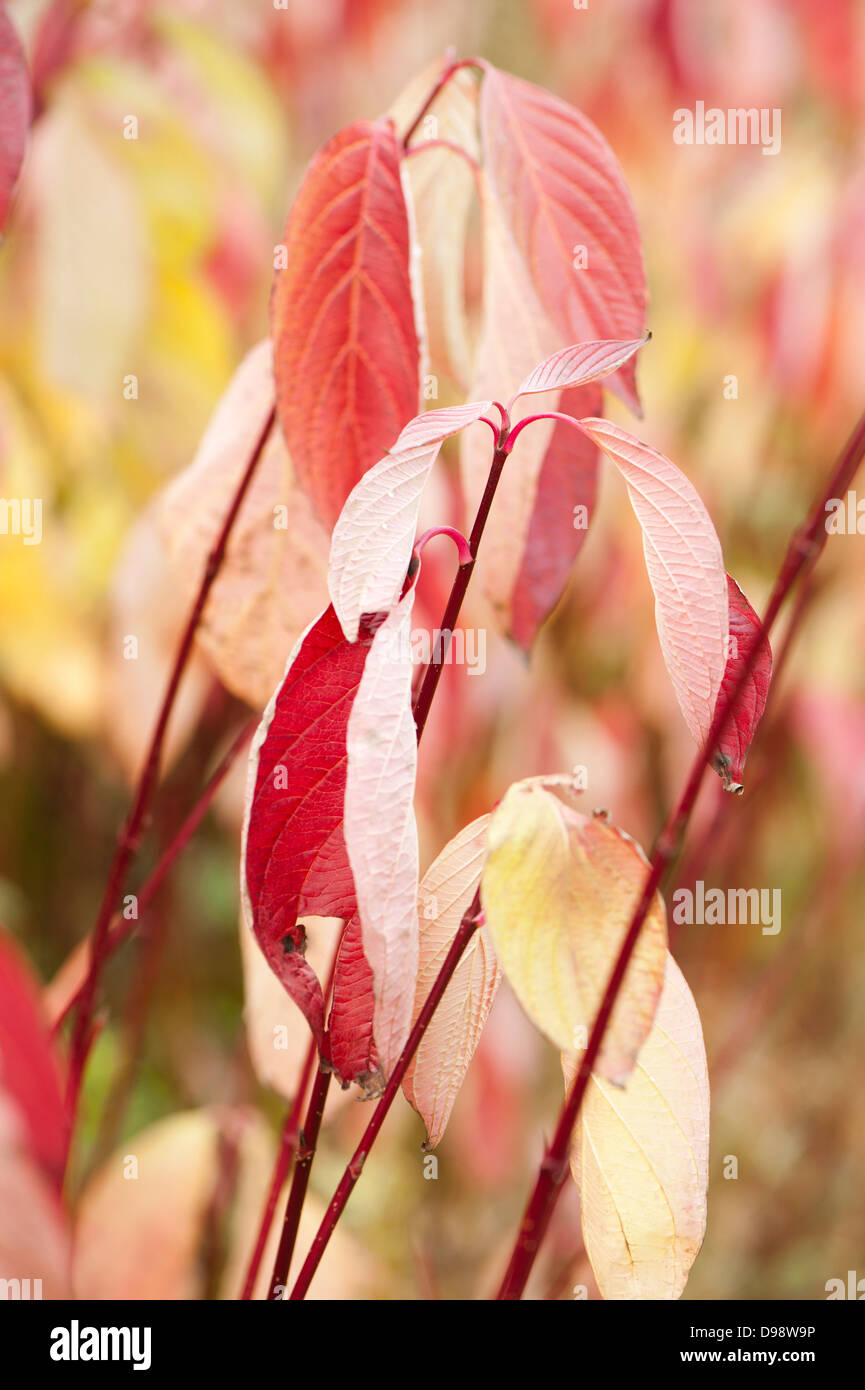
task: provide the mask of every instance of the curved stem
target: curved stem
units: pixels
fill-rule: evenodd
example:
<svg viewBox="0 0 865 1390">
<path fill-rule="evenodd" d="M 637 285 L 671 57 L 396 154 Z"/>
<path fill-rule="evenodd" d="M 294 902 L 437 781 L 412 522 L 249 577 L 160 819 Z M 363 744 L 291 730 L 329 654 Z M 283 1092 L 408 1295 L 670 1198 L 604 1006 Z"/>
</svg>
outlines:
<svg viewBox="0 0 865 1390">
<path fill-rule="evenodd" d="M 406 1071 L 468 943 L 479 925 L 480 900 L 478 890 L 462 919 L 441 968 L 360 1141 L 339 1183 L 290 1295 L 291 1301 L 298 1301 L 304 1298 L 330 1238 L 359 1177 L 366 1159 L 399 1089 Z"/>
<path fill-rule="evenodd" d="M 730 718 L 762 647 L 793 584 L 802 572 L 811 569 L 826 542 L 825 505 L 829 498 L 844 494 L 852 481 L 865 452 L 865 418 L 863 414 L 839 458 L 829 483 L 801 528 L 793 535 L 757 634 L 733 689 L 718 702 L 706 743 L 695 758 L 679 802 L 668 817 L 651 858 L 648 874 L 603 996 L 581 1064 L 559 1116 L 554 1137 L 545 1154 L 517 1236 L 516 1242 L 497 1297 L 506 1300 L 520 1299 L 549 1223 L 568 1168 L 571 1136 L 615 1002 L 635 946 L 655 893 L 680 845 L 711 756 Z"/>
<path fill-rule="evenodd" d="M 132 805 L 119 835 L 94 931 L 90 967 L 81 992 L 71 1044 L 68 1089 L 67 1093 L 70 1124 L 74 1122 L 76 1106 L 88 1054 L 93 1010 L 97 987 L 103 966 L 112 917 L 129 867 L 138 849 L 146 818 L 158 780 L 165 734 L 203 610 L 222 563 L 233 526 L 275 420 L 275 407 L 271 407 L 259 434 L 218 536 L 208 556 L 199 590 L 180 641 Z"/>
</svg>

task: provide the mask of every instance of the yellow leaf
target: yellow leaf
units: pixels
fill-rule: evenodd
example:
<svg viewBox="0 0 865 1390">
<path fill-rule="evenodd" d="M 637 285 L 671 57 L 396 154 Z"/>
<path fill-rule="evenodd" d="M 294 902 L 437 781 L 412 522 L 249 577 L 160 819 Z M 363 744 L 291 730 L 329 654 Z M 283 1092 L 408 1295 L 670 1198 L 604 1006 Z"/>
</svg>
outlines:
<svg viewBox="0 0 865 1390">
<path fill-rule="evenodd" d="M 709 1085 L 701 1025 L 694 998 L 672 956 L 668 956 L 664 985 L 653 1028 L 641 1050 L 637 1065 L 623 1090 L 592 1075 L 573 1141 L 571 1167 L 581 1195 L 583 1237 L 601 1294 L 608 1299 L 674 1299 L 680 1296 L 705 1234 L 709 1127 Z M 562 1056 L 567 1086 L 576 1072 L 577 1057 Z"/>
<path fill-rule="evenodd" d="M 531 1020 L 563 1051 L 585 1048 L 589 1032 L 645 880 L 646 861 L 635 842 L 601 817 L 586 817 L 574 809 L 567 779 L 530 779 L 513 784 L 491 818 L 481 892 L 483 909 L 502 968 Z M 598 1061 L 599 1072 L 617 1084 L 625 1081 L 649 1032 L 662 985 L 666 955 L 666 924 L 663 900 L 656 894 L 625 976 Z"/>
</svg>

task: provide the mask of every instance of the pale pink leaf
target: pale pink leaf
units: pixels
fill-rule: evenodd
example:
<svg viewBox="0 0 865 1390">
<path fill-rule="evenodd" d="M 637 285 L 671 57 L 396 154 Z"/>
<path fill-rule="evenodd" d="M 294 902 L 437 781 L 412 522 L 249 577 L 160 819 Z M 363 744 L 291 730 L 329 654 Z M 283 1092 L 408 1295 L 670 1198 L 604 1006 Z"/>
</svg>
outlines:
<svg viewBox="0 0 865 1390">
<path fill-rule="evenodd" d="M 489 933 L 482 926 L 472 937 L 457 966 L 403 1080 L 404 1094 L 426 1123 L 428 1148 L 436 1147 L 442 1137 L 500 983 L 501 973 Z M 416 1019 L 439 972 L 463 916 L 469 908 L 480 881 L 486 845 L 487 814 L 470 823 L 448 843 L 421 880 L 419 899 L 420 936 L 419 963 L 412 1020 Z"/>
<path fill-rule="evenodd" d="M 585 385 L 609 375 L 631 358 L 647 340 L 643 338 L 627 342 L 607 341 L 575 344 L 560 350 L 540 363 L 523 381 L 517 391 L 516 396 Z"/>
<path fill-rule="evenodd" d="M 380 626 L 372 641 L 348 721 L 344 832 L 362 930 L 363 950 L 372 972 L 375 1001 L 373 1036 L 384 1075 L 389 1075 L 406 1040 L 410 1028 L 418 955 L 418 840 L 413 805 L 417 758 L 417 739 L 411 704 L 412 672 L 410 630 L 414 593 L 411 589 Z"/>
<path fill-rule="evenodd" d="M 0 227 L 3 223 L 24 155 L 32 107 L 30 80 L 24 55 L 17 33 L 4 8 L 0 8 Z"/>
<path fill-rule="evenodd" d="M 480 99 L 480 118 L 486 170 L 493 193 L 541 303 L 566 343 L 599 339 L 634 339 L 642 331 L 647 296 L 641 247 L 634 209 L 622 171 L 605 139 L 587 117 L 552 94 L 486 64 Z M 632 362 L 608 383 L 630 406 L 639 409 Z"/>
<path fill-rule="evenodd" d="M 727 658 L 728 620 L 727 580 L 720 545 L 714 525 L 692 482 L 668 459 L 618 426 L 601 419 L 582 419 L 580 425 L 618 467 L 626 483 L 629 497 L 642 529 L 646 566 L 655 597 L 655 617 L 663 656 L 685 721 L 697 744 L 702 746 L 709 732 Z"/>
<path fill-rule="evenodd" d="M 431 411 L 408 422 L 391 450 L 361 478 L 348 497 L 333 532 L 328 577 L 331 599 L 348 641 L 356 641 L 361 614 L 390 610 L 400 595 L 412 554 L 422 494 L 443 440 L 476 421 L 491 409 L 491 401 L 481 401 L 461 406 Z"/>
<path fill-rule="evenodd" d="M 502 630 L 528 651 L 539 626 L 558 600 L 587 530 L 573 527 L 574 506 L 583 505 L 589 515 L 594 502 L 598 452 L 589 439 L 579 440 L 568 426 L 542 420 L 520 434 L 513 460 L 502 474 L 478 558 L 479 577 Z M 483 173 L 480 182 L 484 245 L 483 323 L 472 396 L 506 399 L 535 367 L 561 347 L 561 336 L 544 311 Z M 475 430 L 465 432 L 461 441 L 461 470 L 468 518 L 473 518 L 490 472 L 491 441 Z M 511 412 L 512 423 L 543 408 L 579 415 L 599 414 L 602 403 L 600 386 L 591 385 L 566 393 L 551 390 L 542 407 L 535 401 L 516 402 Z"/>
</svg>

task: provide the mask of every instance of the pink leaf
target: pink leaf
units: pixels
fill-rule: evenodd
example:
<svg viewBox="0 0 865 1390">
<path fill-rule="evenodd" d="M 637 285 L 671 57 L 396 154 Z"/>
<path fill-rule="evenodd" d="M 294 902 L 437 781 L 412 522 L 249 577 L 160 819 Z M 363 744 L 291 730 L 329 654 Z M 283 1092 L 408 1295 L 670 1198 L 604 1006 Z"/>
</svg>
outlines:
<svg viewBox="0 0 865 1390">
<path fill-rule="evenodd" d="M 629 497 L 642 529 L 646 566 L 655 597 L 655 616 L 663 656 L 686 724 L 698 745 L 705 744 L 727 660 L 728 614 L 727 583 L 719 541 L 709 514 L 692 484 L 667 458 L 617 426 L 601 419 L 582 419 L 579 425 L 615 463 L 626 481 Z"/>
<path fill-rule="evenodd" d="M 488 400 L 430 412 L 411 420 L 387 454 L 356 484 L 345 505 L 333 531 L 328 578 L 331 598 L 348 640 L 355 641 L 361 616 L 365 612 L 389 611 L 401 593 L 414 543 L 422 494 L 443 440 L 486 414 L 492 406 Z"/>
<path fill-rule="evenodd" d="M 410 645 L 410 630 L 414 593 L 411 589 L 376 632 L 349 717 L 347 734 L 348 764 L 345 791 L 345 840 L 355 885 L 364 952 L 373 976 L 375 999 L 373 1034 L 385 1076 L 391 1071 L 406 1040 L 410 1027 L 418 954 L 417 890 L 418 886 L 418 846 L 413 804 L 417 758 L 417 739 L 411 704 L 412 667 Z"/>
<path fill-rule="evenodd" d="M 372 971 L 364 954 L 360 921 L 356 914 L 346 926 L 340 947 L 334 979 L 333 1001 L 328 1024 L 330 1036 L 331 1059 L 334 1070 L 345 1085 L 354 1080 L 362 1086 L 367 1097 L 379 1094 L 382 1088 L 382 1079 L 373 1034 L 373 1024 L 375 1003 Z"/>
<path fill-rule="evenodd" d="M 324 1003 L 319 981 L 304 958 L 305 934 L 300 918 L 304 915 L 350 918 L 355 910 L 355 894 L 343 833 L 347 757 L 346 738 L 350 712 L 357 694 L 373 636 L 367 629 L 356 644 L 346 642 L 333 609 L 329 607 L 300 640 L 289 662 L 285 677 L 265 713 L 251 748 L 241 867 L 242 896 L 245 915 L 270 965 L 304 1013 L 321 1046 Z"/>
<path fill-rule="evenodd" d="M 59 1067 L 43 1017 L 38 987 L 24 958 L 7 933 L 0 933 L 0 1090 L 4 1102 L 10 1102 L 21 1148 L 40 1166 L 45 1176 L 59 1189 L 64 1171 L 68 1128 Z"/>
<path fill-rule="evenodd" d="M 574 527 L 574 507 L 585 506 L 587 520 L 594 503 L 598 453 L 589 440 L 578 440 L 566 425 L 538 421 L 520 435 L 514 457 L 503 472 L 478 556 L 479 575 L 502 629 L 528 651 L 539 626 L 558 601 L 572 565 L 588 531 Z M 560 337 L 541 305 L 500 211 L 483 176 L 480 185 L 484 235 L 484 315 L 473 396 L 508 396 L 533 369 L 560 346 Z M 479 503 L 490 470 L 492 441 L 475 430 L 466 432 L 461 442 L 461 466 L 469 519 Z M 593 385 L 568 392 L 550 391 L 542 408 L 581 415 L 600 413 L 602 401 L 600 387 Z M 541 408 L 536 401 L 517 402 L 511 413 L 513 423 Z"/>
<path fill-rule="evenodd" d="M 640 240 L 633 206 L 621 169 L 598 129 L 580 112 L 549 93 L 485 64 L 480 103 L 480 118 L 486 168 L 492 190 L 541 303 L 568 344 L 595 339 L 634 339 L 642 332 L 647 296 Z M 633 408 L 640 409 L 631 362 L 609 384 Z"/>
<path fill-rule="evenodd" d="M 333 524 L 352 486 L 373 465 L 419 407 L 419 353 L 409 268 L 409 222 L 400 174 L 400 151 L 391 122 L 356 122 L 330 140 L 312 162 L 288 218 L 284 236 L 286 266 L 277 271 L 270 309 L 279 418 L 297 474 L 325 522 Z"/>
<path fill-rule="evenodd" d="M 560 420 L 554 424 L 540 464 L 534 503 L 525 540 L 521 566 L 515 582 L 511 601 L 510 634 L 523 650 L 529 652 L 537 632 L 563 592 L 586 536 L 596 502 L 599 454 L 592 441 Z M 557 409 L 576 418 L 588 413 L 596 414 L 602 407 L 602 395 L 598 385 L 564 390 Z M 522 468 L 529 435 L 544 426 L 540 424 L 527 427 L 517 442 L 518 457 L 511 467 Z"/>
<path fill-rule="evenodd" d="M 647 340 L 642 338 L 627 342 L 587 342 L 573 345 L 560 350 L 540 363 L 524 380 L 517 391 L 516 396 L 584 385 L 604 377 L 615 371 L 631 358 Z"/>
<path fill-rule="evenodd" d="M 8 208 L 24 156 L 32 109 L 31 86 L 24 55 L 17 33 L 4 8 L 0 6 L 0 228 L 4 224 Z"/>
<path fill-rule="evenodd" d="M 491 940 L 483 926 L 472 936 L 402 1082 L 405 1095 L 426 1123 L 428 1148 L 439 1143 L 480 1038 L 502 976 Z M 470 906 L 481 877 L 489 816 L 483 816 L 471 823 L 447 845 L 422 878 L 419 899 L 420 925 L 420 950 L 413 1019 L 417 1017 L 441 967 L 462 918 Z"/>
<path fill-rule="evenodd" d="M 714 765 L 722 779 L 725 790 L 738 794 L 743 792 L 742 777 L 748 751 L 766 704 L 772 669 L 772 652 L 768 640 L 764 639 L 758 656 L 739 694 L 735 710 L 724 731 L 714 755 Z M 729 651 L 717 703 L 732 696 L 744 665 L 750 655 L 760 630 L 760 620 L 735 581 L 727 574 L 729 608 Z"/>
</svg>

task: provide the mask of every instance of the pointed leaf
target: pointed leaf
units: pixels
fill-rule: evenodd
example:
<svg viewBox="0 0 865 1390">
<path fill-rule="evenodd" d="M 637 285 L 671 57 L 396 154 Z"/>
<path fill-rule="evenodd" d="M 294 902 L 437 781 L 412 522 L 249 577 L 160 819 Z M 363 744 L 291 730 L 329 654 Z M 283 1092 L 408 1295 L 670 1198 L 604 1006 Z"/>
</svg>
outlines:
<svg viewBox="0 0 865 1390">
<path fill-rule="evenodd" d="M 404 1094 L 426 1122 L 428 1148 L 434 1148 L 441 1140 L 500 983 L 501 973 L 489 933 L 483 926 L 471 937 L 403 1080 Z M 421 880 L 419 899 L 420 929 L 419 965 L 412 1018 L 414 1023 L 434 983 L 465 912 L 469 909 L 481 877 L 489 816 L 481 816 L 448 843 Z"/>
<path fill-rule="evenodd" d="M 490 184 L 541 303 L 567 344 L 596 339 L 634 339 L 643 331 L 647 293 L 640 240 L 633 206 L 622 172 L 610 148 L 595 126 L 580 112 L 549 93 L 485 64 L 480 103 L 482 141 Z M 609 384 L 634 408 L 639 409 L 632 361 Z"/>
<path fill-rule="evenodd" d="M 592 1074 L 572 1144 L 572 1173 L 580 1191 L 583 1237 L 595 1277 L 604 1299 L 678 1299 L 705 1234 L 708 1174 L 709 1090 L 705 1051 L 699 1016 L 692 994 L 672 956 L 668 956 L 663 990 L 652 1029 L 640 1052 L 636 1067 L 622 1090 Z M 578 1065 L 575 1056 L 563 1056 L 566 1083 L 569 1087 Z"/>
<path fill-rule="evenodd" d="M 503 970 L 530 1018 L 561 1050 L 586 1047 L 589 1032 L 645 882 L 646 859 L 635 843 L 623 832 L 599 817 L 589 818 L 573 809 L 567 786 L 538 778 L 513 784 L 491 817 L 481 891 L 485 919 Z M 617 1084 L 627 1078 L 651 1025 L 663 981 L 666 947 L 666 919 L 663 899 L 656 893 L 632 957 L 607 1030 L 598 1063 L 600 1072 Z"/>
<path fill-rule="evenodd" d="M 410 421 L 387 454 L 357 483 L 346 503 L 333 531 L 328 578 L 331 597 L 347 638 L 354 642 L 362 613 L 389 611 L 400 595 L 412 554 L 422 494 L 443 440 L 488 413 L 492 402 L 482 401 L 456 407 L 431 411 Z"/>
<path fill-rule="evenodd" d="M 768 639 L 764 638 L 757 658 L 738 697 L 735 710 L 720 739 L 714 757 L 714 765 L 722 779 L 725 790 L 738 794 L 743 791 L 743 771 L 748 751 L 765 707 L 772 673 L 772 652 Z M 729 651 L 717 702 L 732 697 L 745 663 L 749 658 L 760 631 L 760 620 L 736 582 L 727 574 L 729 608 Z"/>
<path fill-rule="evenodd" d="M 24 155 L 31 116 L 31 86 L 24 53 L 15 28 L 4 9 L 0 7 L 0 228 L 4 224 L 9 204 Z"/>
<path fill-rule="evenodd" d="M 340 946 L 334 978 L 333 1001 L 328 1023 L 332 1063 L 335 1073 L 345 1085 L 352 1081 L 359 1082 L 367 1098 L 381 1094 L 383 1082 L 373 1035 L 375 1003 L 373 974 L 364 954 L 361 924 L 356 914 L 346 926 Z"/>
<path fill-rule="evenodd" d="M 355 645 L 345 641 L 333 609 L 328 608 L 301 639 L 292 655 L 284 679 L 268 707 L 251 746 L 241 864 L 241 883 L 244 914 L 273 970 L 305 1014 L 320 1045 L 324 1004 L 320 983 L 304 958 L 305 933 L 300 919 L 304 914 L 350 918 L 355 910 L 355 895 L 343 832 L 347 756 L 346 739 L 350 712 L 357 693 L 373 636 L 366 630 Z"/>
<path fill-rule="evenodd" d="M 686 724 L 698 745 L 705 744 L 727 660 L 728 616 L 727 584 L 719 540 L 709 514 L 692 484 L 670 460 L 617 426 L 600 419 L 582 419 L 579 424 L 616 464 L 626 481 L 629 497 L 642 529 L 646 566 L 655 598 L 655 616 L 662 653 Z"/>
<path fill-rule="evenodd" d="M 647 340 L 643 338 L 627 342 L 587 342 L 573 345 L 560 350 L 547 358 L 531 371 L 518 388 L 517 396 L 584 385 L 609 375 L 631 358 Z"/>
<path fill-rule="evenodd" d="M 471 378 L 471 340 L 465 290 L 465 252 L 468 218 L 475 190 L 473 171 L 466 161 L 448 149 L 435 146 L 418 152 L 403 162 L 403 171 L 410 188 L 420 251 L 430 370 L 449 377 L 465 391 Z M 448 140 L 464 149 L 477 161 L 480 157 L 477 123 L 479 84 L 475 73 L 464 69 L 451 77 L 434 101 L 411 143 L 421 145 L 428 139 Z M 445 65 L 439 59 L 416 74 L 389 111 L 401 133 L 407 129 Z"/>
<path fill-rule="evenodd" d="M 345 791 L 345 841 L 355 885 L 364 954 L 372 971 L 375 999 L 373 1034 L 384 1074 L 389 1075 L 406 1040 L 410 1026 L 418 957 L 418 842 L 413 806 L 417 758 L 417 741 L 411 703 L 412 667 L 410 645 L 410 629 L 414 592 L 410 589 L 375 634 L 349 718 L 347 735 L 348 763 Z"/>
<path fill-rule="evenodd" d="M 577 507 L 584 507 L 587 523 L 594 505 L 599 454 L 592 442 L 561 423 L 538 422 L 520 434 L 513 463 L 503 471 L 478 555 L 479 576 L 502 630 L 529 651 L 539 627 L 558 601 L 588 528 L 574 525 Z M 507 398 L 538 363 L 561 347 L 561 338 L 540 303 L 499 208 L 482 173 L 480 182 L 484 243 L 483 321 L 472 396 Z M 490 471 L 490 441 L 476 430 L 466 432 L 461 441 L 461 468 L 468 525 L 477 510 Z M 579 416 L 601 412 L 601 387 L 591 385 L 565 392 L 551 392 L 542 407 Z M 512 424 L 541 408 L 536 401 L 515 402 L 511 414 Z"/>
<path fill-rule="evenodd" d="M 409 222 L 400 175 L 400 151 L 391 122 L 353 123 L 330 140 L 312 161 L 285 227 L 286 267 L 277 270 L 270 307 L 279 418 L 298 475 L 324 522 L 333 525 L 351 488 L 384 451 L 419 407 L 419 353 L 409 267 Z"/>
</svg>

